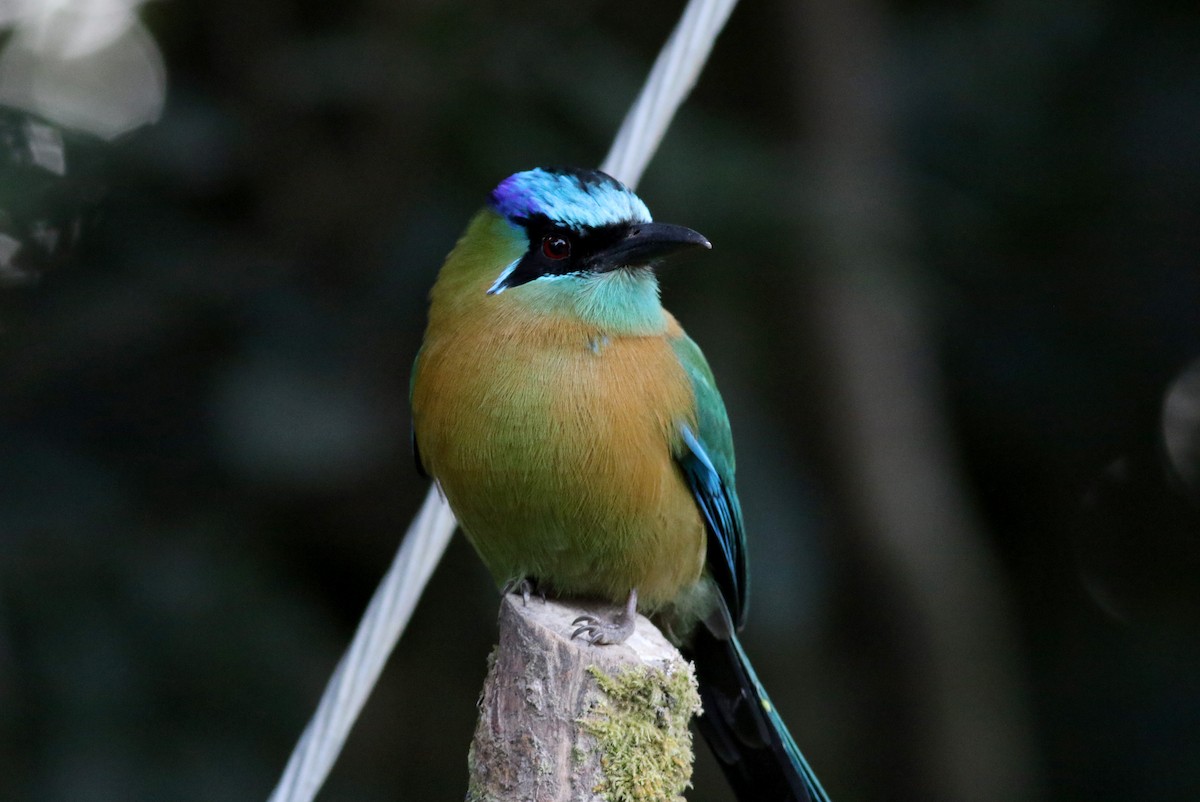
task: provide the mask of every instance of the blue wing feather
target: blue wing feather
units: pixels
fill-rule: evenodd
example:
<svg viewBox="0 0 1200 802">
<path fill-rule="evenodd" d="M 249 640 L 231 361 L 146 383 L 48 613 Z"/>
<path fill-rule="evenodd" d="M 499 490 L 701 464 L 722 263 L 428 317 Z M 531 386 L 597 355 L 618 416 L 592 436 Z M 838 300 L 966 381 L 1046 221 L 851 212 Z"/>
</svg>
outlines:
<svg viewBox="0 0 1200 802">
<path fill-rule="evenodd" d="M 705 713 L 698 721 L 698 728 L 708 742 L 740 799 L 767 799 L 800 802 L 829 802 L 828 796 L 769 699 L 736 637 L 698 627 L 684 652 L 694 660 Z M 696 429 L 680 424 L 680 449 L 676 457 L 708 529 L 707 562 L 708 572 L 720 590 L 735 624 L 740 626 L 746 610 L 747 579 L 742 518 L 734 484 L 734 455 L 728 418 L 710 370 L 699 348 L 684 336 L 674 347 L 692 382 L 696 403 Z"/>
<path fill-rule="evenodd" d="M 692 384 L 696 405 L 695 429 L 684 423 L 679 424 L 681 446 L 676 458 L 705 522 L 708 535 L 707 564 L 709 572 L 720 591 L 735 625 L 740 626 L 745 615 L 747 584 L 742 516 L 734 484 L 734 458 L 731 432 L 725 408 L 706 360 L 697 345 L 684 334 L 671 343 Z"/>
</svg>

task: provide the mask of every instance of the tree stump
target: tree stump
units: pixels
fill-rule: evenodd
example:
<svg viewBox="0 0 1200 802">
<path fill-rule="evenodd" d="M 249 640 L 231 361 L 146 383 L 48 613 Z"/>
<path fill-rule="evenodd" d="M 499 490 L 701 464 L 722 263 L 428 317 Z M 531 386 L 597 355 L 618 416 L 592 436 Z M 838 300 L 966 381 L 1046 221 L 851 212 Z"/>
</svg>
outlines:
<svg viewBox="0 0 1200 802">
<path fill-rule="evenodd" d="M 649 621 L 639 615 L 635 633 L 623 645 L 593 646 L 570 637 L 575 628 L 571 621 L 584 613 L 610 615 L 616 611 L 600 606 L 574 606 L 535 597 L 526 603 L 515 593 L 503 598 L 499 618 L 499 642 L 489 659 L 489 669 L 479 704 L 480 716 L 469 754 L 468 802 L 640 802 L 679 801 L 690 784 L 693 758 L 689 721 L 701 708 L 692 667 Z"/>
</svg>

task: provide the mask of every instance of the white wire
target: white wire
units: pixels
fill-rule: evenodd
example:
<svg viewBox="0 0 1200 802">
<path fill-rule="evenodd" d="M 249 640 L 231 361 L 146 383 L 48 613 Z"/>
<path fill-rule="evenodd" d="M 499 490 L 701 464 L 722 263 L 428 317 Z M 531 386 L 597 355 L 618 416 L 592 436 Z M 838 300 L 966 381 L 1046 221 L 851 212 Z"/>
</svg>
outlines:
<svg viewBox="0 0 1200 802">
<path fill-rule="evenodd" d="M 738 0 L 692 0 L 659 55 L 637 99 L 626 116 L 609 152 L 600 168 L 629 186 L 635 187 L 658 146 L 676 112 L 694 85 L 718 35 Z"/>
<path fill-rule="evenodd" d="M 432 573 L 442 556 L 456 525 L 455 518 L 435 487 L 431 486 L 420 511 L 410 526 L 401 547 L 371 600 L 349 647 L 328 682 L 317 709 L 300 738 L 279 781 L 270 798 L 270 802 L 311 802 L 328 775 L 355 721 L 395 645 L 407 624 Z"/>
<path fill-rule="evenodd" d="M 331 677 L 314 714 L 299 739 L 269 802 L 312 802 L 329 773 L 390 654 L 408 622 L 427 583 L 444 552 L 457 522 L 434 485 L 406 534 L 401 547 L 375 593 L 346 652 Z M 679 22 L 660 53 L 638 97 L 625 118 L 601 169 L 633 188 L 638 183 L 674 115 L 695 82 L 736 0 L 690 0 Z"/>
</svg>

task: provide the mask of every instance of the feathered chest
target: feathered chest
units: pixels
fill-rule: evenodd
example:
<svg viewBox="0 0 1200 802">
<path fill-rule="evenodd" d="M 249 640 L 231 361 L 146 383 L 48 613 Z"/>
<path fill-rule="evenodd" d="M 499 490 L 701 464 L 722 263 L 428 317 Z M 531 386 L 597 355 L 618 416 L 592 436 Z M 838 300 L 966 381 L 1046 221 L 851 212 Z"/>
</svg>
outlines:
<svg viewBox="0 0 1200 802">
<path fill-rule="evenodd" d="M 414 423 L 427 469 L 442 481 L 466 474 L 483 483 L 532 481 L 550 483 L 614 480 L 640 462 L 669 460 L 679 421 L 691 420 L 692 392 L 666 335 L 614 338 L 567 322 L 516 320 L 483 326 L 467 324 L 429 333 L 418 362 L 413 391 Z"/>
</svg>

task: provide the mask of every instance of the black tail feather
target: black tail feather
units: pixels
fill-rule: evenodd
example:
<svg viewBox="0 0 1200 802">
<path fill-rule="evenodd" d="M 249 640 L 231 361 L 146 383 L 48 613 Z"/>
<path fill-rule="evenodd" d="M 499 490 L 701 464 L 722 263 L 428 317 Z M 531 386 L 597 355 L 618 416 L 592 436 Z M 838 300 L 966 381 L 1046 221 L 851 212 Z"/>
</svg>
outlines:
<svg viewBox="0 0 1200 802">
<path fill-rule="evenodd" d="M 702 626 L 697 628 L 687 655 L 695 664 L 704 712 L 697 720 L 697 726 L 720 763 L 740 802 L 829 802 L 829 798 L 793 740 L 758 679 L 736 636 L 721 640 Z"/>
</svg>

